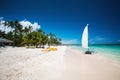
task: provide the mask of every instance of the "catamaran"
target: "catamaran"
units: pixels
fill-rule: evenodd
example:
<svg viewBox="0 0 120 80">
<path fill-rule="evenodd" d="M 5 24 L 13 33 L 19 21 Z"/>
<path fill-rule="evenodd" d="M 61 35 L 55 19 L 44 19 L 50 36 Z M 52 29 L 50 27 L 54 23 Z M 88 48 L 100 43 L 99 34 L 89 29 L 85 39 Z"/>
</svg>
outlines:
<svg viewBox="0 0 120 80">
<path fill-rule="evenodd" d="M 88 49 L 85 53 L 86 54 L 92 54 L 91 50 L 90 52 L 89 50 L 88 43 L 88 24 L 87 24 L 84 29 L 82 36 L 82 48 L 84 48 Z"/>
</svg>

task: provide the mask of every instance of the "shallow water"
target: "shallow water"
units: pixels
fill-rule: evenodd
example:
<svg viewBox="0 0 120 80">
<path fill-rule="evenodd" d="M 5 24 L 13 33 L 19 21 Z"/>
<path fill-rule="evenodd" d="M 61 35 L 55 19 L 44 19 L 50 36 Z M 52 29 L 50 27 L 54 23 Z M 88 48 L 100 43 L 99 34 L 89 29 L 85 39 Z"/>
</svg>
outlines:
<svg viewBox="0 0 120 80">
<path fill-rule="evenodd" d="M 90 51 L 94 51 L 95 54 L 98 54 L 103 56 L 109 58 L 119 61 L 120 61 L 120 45 L 111 44 L 107 45 L 109 44 L 105 45 L 99 44 L 100 45 L 96 44 L 98 45 L 90 45 L 89 48 Z M 87 49 L 82 48 L 82 47 L 77 45 L 76 47 L 74 44 L 74 48 L 79 49 L 77 50 L 83 51 L 83 52 L 87 50 Z"/>
</svg>

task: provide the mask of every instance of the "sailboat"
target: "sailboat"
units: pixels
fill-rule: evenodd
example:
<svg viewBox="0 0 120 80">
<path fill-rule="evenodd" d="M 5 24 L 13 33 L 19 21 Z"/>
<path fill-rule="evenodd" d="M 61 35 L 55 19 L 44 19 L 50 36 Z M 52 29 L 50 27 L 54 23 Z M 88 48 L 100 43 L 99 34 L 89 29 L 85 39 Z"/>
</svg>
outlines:
<svg viewBox="0 0 120 80">
<path fill-rule="evenodd" d="M 87 24 L 84 29 L 82 36 L 82 42 L 81 40 L 82 44 L 82 48 L 84 48 L 88 49 L 85 53 L 86 54 L 93 54 L 91 53 L 93 52 L 89 51 L 88 43 L 88 24 Z"/>
</svg>

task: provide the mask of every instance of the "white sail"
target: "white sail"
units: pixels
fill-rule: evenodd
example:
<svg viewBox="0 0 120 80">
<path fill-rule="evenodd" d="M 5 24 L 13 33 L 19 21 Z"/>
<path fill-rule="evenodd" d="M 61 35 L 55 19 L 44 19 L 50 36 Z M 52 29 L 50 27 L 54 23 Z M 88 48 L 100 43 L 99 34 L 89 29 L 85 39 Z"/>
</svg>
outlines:
<svg viewBox="0 0 120 80">
<path fill-rule="evenodd" d="M 84 48 L 88 48 L 88 24 L 87 24 L 83 32 L 82 39 L 82 47 Z"/>
</svg>

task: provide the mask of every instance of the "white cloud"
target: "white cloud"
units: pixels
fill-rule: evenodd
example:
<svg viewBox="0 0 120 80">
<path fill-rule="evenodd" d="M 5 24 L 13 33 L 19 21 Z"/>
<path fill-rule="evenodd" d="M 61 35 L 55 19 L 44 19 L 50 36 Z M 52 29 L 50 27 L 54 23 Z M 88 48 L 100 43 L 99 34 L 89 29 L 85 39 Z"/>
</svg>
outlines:
<svg viewBox="0 0 120 80">
<path fill-rule="evenodd" d="M 40 28 L 40 25 L 36 22 L 35 22 L 32 24 L 31 22 L 24 20 L 22 21 L 20 21 L 20 23 L 23 27 L 23 29 L 26 27 L 32 26 L 32 31 L 37 31 L 35 30 Z M 4 18 L 0 17 L 1 21 L 0 19 L 0 30 L 5 31 L 5 33 L 7 33 L 14 30 L 15 29 L 10 28 L 12 27 L 4 26 L 4 22 L 6 21 L 2 20 Z"/>
<path fill-rule="evenodd" d="M 36 22 L 35 22 L 32 24 L 31 22 L 24 20 L 22 21 L 20 21 L 20 23 L 23 27 L 23 29 L 26 27 L 32 26 L 32 30 L 35 31 L 35 30 L 40 28 L 40 25 Z"/>
<path fill-rule="evenodd" d="M 4 17 L 0 17 L 0 20 L 4 19 L 2 18 Z"/>
<path fill-rule="evenodd" d="M 106 38 L 100 37 L 95 37 L 96 42 L 97 41 L 101 41 L 105 39 Z"/>
<path fill-rule="evenodd" d="M 90 44 L 101 43 L 105 42 L 106 39 L 102 37 L 98 37 L 97 35 L 97 37 L 90 39 L 89 42 Z"/>
<path fill-rule="evenodd" d="M 0 23 L 0 30 L 4 31 L 5 28 L 3 24 L 5 21 L 1 20 Z"/>
<path fill-rule="evenodd" d="M 90 44 L 95 44 L 95 40 L 92 39 L 90 40 L 89 41 Z"/>
<path fill-rule="evenodd" d="M 5 33 L 7 33 L 11 31 L 12 31 L 14 30 L 10 27 L 6 26 L 4 26 L 4 22 L 6 21 L 2 20 L 0 22 L 0 29 L 1 31 L 5 31 Z"/>
<path fill-rule="evenodd" d="M 76 39 L 73 39 L 69 40 L 62 40 L 62 44 L 79 44 L 80 42 Z"/>
</svg>

